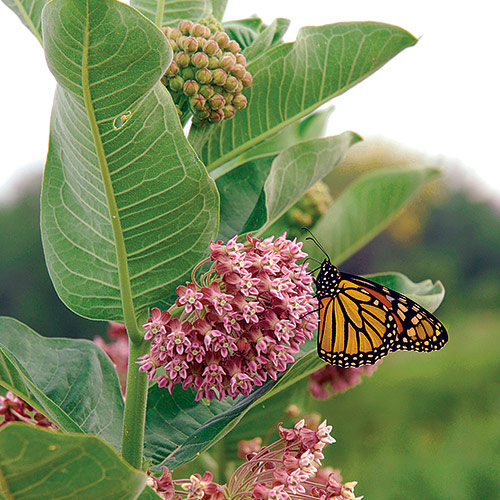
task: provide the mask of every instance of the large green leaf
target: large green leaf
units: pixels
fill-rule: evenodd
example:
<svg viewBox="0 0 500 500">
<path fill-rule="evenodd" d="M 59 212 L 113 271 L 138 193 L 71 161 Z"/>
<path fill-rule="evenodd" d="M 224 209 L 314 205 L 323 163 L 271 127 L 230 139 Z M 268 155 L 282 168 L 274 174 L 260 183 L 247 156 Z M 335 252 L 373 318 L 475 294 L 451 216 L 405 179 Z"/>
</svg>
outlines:
<svg viewBox="0 0 500 500">
<path fill-rule="evenodd" d="M 173 396 L 165 389 L 160 389 L 156 386 L 152 387 L 149 392 L 145 440 L 145 454 L 154 461 L 153 470 L 159 471 L 163 465 L 173 468 L 193 459 L 220 439 L 236 426 L 248 411 L 261 405 L 273 397 L 281 393 L 325 364 L 316 354 L 315 341 L 305 343 L 296 362 L 275 381 L 270 380 L 262 386 L 257 388 L 246 398 L 241 397 L 234 401 L 228 398 L 221 401 L 213 401 L 206 404 L 194 402 L 194 392 L 190 390 L 184 391 L 178 385 L 174 387 Z M 426 306 L 433 312 L 444 295 L 444 290 L 440 282 L 431 286 L 430 279 L 419 283 L 415 283 L 398 273 L 386 273 L 369 277 L 375 281 L 387 286 L 394 286 L 397 291 L 417 300 Z"/>
<path fill-rule="evenodd" d="M 416 43 L 416 38 L 400 28 L 380 23 L 363 22 L 359 23 L 342 23 L 317 27 L 304 27 L 299 32 L 296 42 L 278 45 L 246 66 L 253 76 L 253 85 L 246 91 L 249 107 L 237 113 L 233 119 L 212 127 L 209 132 L 193 127 L 189 137 L 209 170 L 223 164 L 283 129 L 291 123 L 307 115 L 329 100 L 345 91 L 374 72 L 403 49 Z"/>
<path fill-rule="evenodd" d="M 44 414 L 64 432 L 84 432 L 98 435 L 119 450 L 121 445 L 123 410 L 123 399 L 115 369 L 109 358 L 97 345 L 90 341 L 58 338 L 44 338 L 15 319 L 2 317 L 0 321 L 0 386 L 7 388 Z"/>
<path fill-rule="evenodd" d="M 313 113 L 302 120 L 293 123 L 274 136 L 264 141 L 216 169 L 210 172 L 211 177 L 215 179 L 219 178 L 238 166 L 251 161 L 263 158 L 274 157 L 282 151 L 298 143 L 303 141 L 320 137 L 324 135 L 329 118 L 334 108 L 329 106 L 329 108 Z"/>
<path fill-rule="evenodd" d="M 52 0 L 44 10 L 43 22 L 45 47 L 49 66 L 59 83 L 53 108 L 49 150 L 42 191 L 42 222 L 44 250 L 50 274 L 58 293 L 64 302 L 77 313 L 90 318 L 123 321 L 122 302 L 127 310 L 146 311 L 151 305 L 168 303 L 174 295 L 175 286 L 186 279 L 193 265 L 205 255 L 210 240 L 215 236 L 218 222 L 218 196 L 215 185 L 185 138 L 171 97 L 159 81 L 171 59 L 171 50 L 163 34 L 150 22 L 129 6 L 113 0 Z"/>
<path fill-rule="evenodd" d="M 179 21 L 186 19 L 196 21 L 209 15 L 212 11 L 212 5 L 210 0 L 131 0 L 130 5 L 138 10 L 145 16 L 160 27 L 177 25 Z"/>
<path fill-rule="evenodd" d="M 0 432 L 0 483 L 4 496 L 10 500 L 61 500 L 71 498 L 82 500 L 107 500 L 111 499 L 132 500 L 138 497 L 146 482 L 146 477 L 142 472 L 134 470 L 123 461 L 111 447 L 96 437 L 79 435 L 68 435 L 23 424 L 12 423 L 4 427 Z"/>
<path fill-rule="evenodd" d="M 221 220 L 219 238 L 227 239 L 237 234 L 260 230 L 272 224 L 312 186 L 322 178 L 336 165 L 340 162 L 350 146 L 360 140 L 359 136 L 348 132 L 337 136 L 303 141 L 284 150 L 271 161 L 271 157 L 253 161 L 234 169 L 217 180 L 218 189 L 221 194 Z"/>
<path fill-rule="evenodd" d="M 224 13 L 225 12 L 228 0 L 211 0 L 212 10 L 214 17 L 220 21 L 223 19 Z"/>
<path fill-rule="evenodd" d="M 42 44 L 41 19 L 41 14 L 44 6 L 50 0 L 2 0 L 10 9 L 14 11 L 21 21 L 36 37 Z"/>
<path fill-rule="evenodd" d="M 332 262 L 337 265 L 346 259 L 366 244 L 384 229 L 399 213 L 406 203 L 412 199 L 421 189 L 428 182 L 439 174 L 439 170 L 431 168 L 400 168 L 398 169 L 386 169 L 366 174 L 351 184 L 340 196 L 328 211 L 313 228 L 313 232 L 316 237 L 326 249 Z M 325 258 L 317 246 L 307 241 L 304 246 L 305 250 L 310 256 L 320 259 Z"/>
</svg>

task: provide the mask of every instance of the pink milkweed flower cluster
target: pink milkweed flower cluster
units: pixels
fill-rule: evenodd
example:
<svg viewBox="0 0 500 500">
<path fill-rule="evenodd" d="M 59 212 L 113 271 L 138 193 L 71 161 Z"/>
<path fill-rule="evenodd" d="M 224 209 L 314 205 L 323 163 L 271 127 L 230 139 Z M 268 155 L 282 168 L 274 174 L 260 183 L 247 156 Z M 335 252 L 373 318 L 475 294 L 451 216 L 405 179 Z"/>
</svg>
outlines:
<svg viewBox="0 0 500 500">
<path fill-rule="evenodd" d="M 321 461 L 324 457 L 322 452 L 325 445 L 335 442 L 330 433 L 332 428 L 325 421 L 314 430 L 306 427 L 303 419 L 290 430 L 279 425 L 280 439 L 270 445 L 248 455 L 246 462 L 233 473 L 226 486 L 214 483 L 212 474 L 206 471 L 204 475 L 194 474 L 188 479 L 173 480 L 169 470 L 165 466 L 163 475 L 159 478 L 149 477 L 149 484 L 166 500 L 229 500 L 233 499 L 260 500 L 359 500 L 363 497 L 355 497 L 354 492 L 355 482 L 341 483 L 341 476 L 331 468 L 321 468 Z"/>
<path fill-rule="evenodd" d="M 50 420 L 37 410 L 9 390 L 4 397 L 0 395 L 0 427 L 12 422 L 21 422 L 45 428 L 58 429 Z"/>
<path fill-rule="evenodd" d="M 344 368 L 331 365 L 327 365 L 312 373 L 309 378 L 308 388 L 312 396 L 317 399 L 327 399 L 335 394 L 342 393 L 355 386 L 361 383 L 363 375 L 371 376 L 377 369 L 379 362 L 375 364 L 358 367 Z"/>
<path fill-rule="evenodd" d="M 140 370 L 147 373 L 149 380 L 156 380 L 159 387 L 167 387 L 170 393 L 176 384 L 182 384 L 184 389 L 191 387 L 197 391 L 196 399 L 222 399 L 227 396 L 234 398 L 241 394 L 247 396 L 255 386 L 260 386 L 270 377 L 275 380 L 279 372 L 284 371 L 307 339 L 311 340 L 318 321 L 315 311 L 317 307 L 312 288 L 313 278 L 306 273 L 307 265 L 296 263 L 308 255 L 301 251 L 302 243 L 286 239 L 286 233 L 277 238 L 271 237 L 264 239 L 247 236 L 246 243 L 238 243 L 236 236 L 225 244 L 220 241 L 210 244 L 211 256 L 199 263 L 193 271 L 191 284 L 177 287 L 177 302 L 166 312 L 153 307 L 151 316 L 145 326 L 145 339 L 152 339 L 151 352 L 139 358 Z M 199 284 L 194 276 L 200 266 L 212 261 L 209 271 L 201 277 Z M 183 308 L 179 318 L 171 316 L 175 306 Z M 164 367 L 162 373 L 157 372 L 158 367 Z"/>
</svg>

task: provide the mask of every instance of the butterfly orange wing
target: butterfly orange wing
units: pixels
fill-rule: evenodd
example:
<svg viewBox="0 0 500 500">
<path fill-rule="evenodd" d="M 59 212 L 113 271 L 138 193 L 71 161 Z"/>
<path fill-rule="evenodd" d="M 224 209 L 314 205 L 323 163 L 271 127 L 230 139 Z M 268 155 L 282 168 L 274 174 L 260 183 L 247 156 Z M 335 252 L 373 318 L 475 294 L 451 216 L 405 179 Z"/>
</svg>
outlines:
<svg viewBox="0 0 500 500">
<path fill-rule="evenodd" d="M 318 340 L 318 355 L 329 363 L 344 367 L 355 367 L 367 364 L 372 364 L 389 352 L 399 350 L 430 351 L 440 349 L 448 339 L 446 330 L 439 320 L 426 310 L 407 297 L 386 287 L 357 276 L 341 273 L 341 279 L 338 284 L 336 293 L 333 297 L 324 296 L 320 297 L 320 320 Z"/>
</svg>

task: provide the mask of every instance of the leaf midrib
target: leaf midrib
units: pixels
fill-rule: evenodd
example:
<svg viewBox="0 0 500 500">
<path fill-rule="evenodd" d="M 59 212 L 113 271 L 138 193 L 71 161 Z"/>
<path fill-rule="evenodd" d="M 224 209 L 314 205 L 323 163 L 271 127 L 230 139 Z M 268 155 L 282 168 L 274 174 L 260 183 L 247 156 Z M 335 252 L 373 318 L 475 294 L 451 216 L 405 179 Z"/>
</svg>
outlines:
<svg viewBox="0 0 500 500">
<path fill-rule="evenodd" d="M 88 119 L 95 147 L 107 202 L 114 239 L 117 261 L 119 281 L 123 315 L 126 327 L 132 341 L 136 343 L 141 343 L 143 339 L 140 333 L 135 316 L 133 298 L 130 281 L 130 276 L 122 227 L 108 165 L 99 129 L 97 122 L 90 89 L 89 66 L 90 35 L 89 20 L 90 16 L 88 0 L 86 6 L 86 16 L 84 34 L 82 66 L 82 90 Z"/>
<path fill-rule="evenodd" d="M 20 1 L 21 0 L 14 0 L 16 7 L 18 8 L 21 15 L 31 32 L 35 35 L 39 42 L 43 45 L 43 40 L 41 35 L 34 24 L 33 23 L 29 15 L 24 7 Z"/>
</svg>

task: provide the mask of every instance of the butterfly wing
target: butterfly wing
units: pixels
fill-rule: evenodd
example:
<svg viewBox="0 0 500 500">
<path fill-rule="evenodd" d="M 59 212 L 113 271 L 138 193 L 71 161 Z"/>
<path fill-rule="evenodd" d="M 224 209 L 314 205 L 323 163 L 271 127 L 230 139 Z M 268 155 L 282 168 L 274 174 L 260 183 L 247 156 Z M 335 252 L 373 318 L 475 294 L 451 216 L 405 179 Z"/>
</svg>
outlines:
<svg viewBox="0 0 500 500">
<path fill-rule="evenodd" d="M 396 337 L 389 347 L 389 351 L 406 350 L 428 352 L 441 349 L 448 340 L 446 329 L 438 319 L 428 311 L 407 297 L 384 286 L 363 278 L 345 273 L 341 273 L 342 280 L 359 286 L 373 297 L 373 302 L 377 301 L 390 310 L 396 324 Z"/>
<path fill-rule="evenodd" d="M 371 289 L 341 275 L 341 279 L 338 283 L 336 293 L 331 296 L 320 296 L 320 319 L 318 341 L 318 353 L 320 357 L 329 363 L 344 367 L 355 367 L 367 364 L 372 364 L 389 352 L 396 339 L 398 325 L 389 305 L 384 303 L 372 293 Z"/>
</svg>

